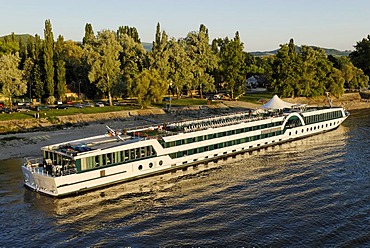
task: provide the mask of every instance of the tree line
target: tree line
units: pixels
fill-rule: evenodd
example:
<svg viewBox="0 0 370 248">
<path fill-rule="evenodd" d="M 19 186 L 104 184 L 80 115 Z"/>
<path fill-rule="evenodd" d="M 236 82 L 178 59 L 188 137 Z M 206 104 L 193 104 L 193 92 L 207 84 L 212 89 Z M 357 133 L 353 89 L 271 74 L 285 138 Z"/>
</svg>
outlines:
<svg viewBox="0 0 370 248">
<path fill-rule="evenodd" d="M 12 98 L 18 96 L 28 96 L 32 98 L 40 98 L 52 105 L 57 100 L 65 100 L 68 85 L 89 98 L 108 98 L 111 105 L 113 97 L 135 97 L 142 108 L 161 101 L 163 96 L 170 93 L 180 98 L 185 88 L 191 94 L 196 91 L 202 99 L 206 92 L 214 92 L 221 89 L 227 92 L 232 100 L 245 93 L 245 81 L 249 76 L 258 75 L 265 79 L 268 88 L 282 97 L 317 96 L 329 92 L 338 97 L 343 94 L 345 88 L 357 89 L 368 85 L 370 70 L 369 60 L 370 46 L 370 36 L 358 42 L 350 56 L 335 57 L 326 55 L 323 49 L 308 46 L 296 47 L 292 38 L 288 44 L 281 45 L 276 55 L 264 57 L 256 57 L 245 51 L 238 32 L 231 39 L 227 37 L 210 40 L 208 30 L 205 25 L 201 24 L 198 31 L 189 32 L 186 37 L 177 39 L 169 37 L 157 23 L 152 49 L 148 51 L 143 47 L 136 27 L 120 26 L 117 31 L 103 30 L 95 33 L 91 24 L 85 24 L 85 32 L 82 42 L 66 41 L 60 34 L 55 41 L 50 20 L 45 20 L 44 40 L 38 34 L 29 37 L 25 40 L 19 39 L 13 34 L 0 41 L 0 88 L 3 95 L 9 99 L 10 103 Z"/>
</svg>

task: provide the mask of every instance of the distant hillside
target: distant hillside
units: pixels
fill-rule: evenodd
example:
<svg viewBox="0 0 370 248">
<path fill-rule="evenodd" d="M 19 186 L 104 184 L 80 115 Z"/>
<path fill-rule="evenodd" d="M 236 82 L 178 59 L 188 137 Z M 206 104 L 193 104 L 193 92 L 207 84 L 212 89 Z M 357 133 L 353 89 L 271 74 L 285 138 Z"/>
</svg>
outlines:
<svg viewBox="0 0 370 248">
<path fill-rule="evenodd" d="M 353 51 L 348 50 L 342 51 L 336 49 L 320 48 L 322 49 L 324 50 L 327 55 L 340 56 L 347 56 Z M 260 52 L 262 51 L 253 52 L 251 52 L 249 53 L 257 57 L 268 56 L 277 54 L 277 53 L 279 49 L 275 49 L 277 50 L 267 51 Z M 297 52 L 299 52 L 300 48 L 301 47 L 297 46 L 296 47 Z M 310 46 L 310 47 L 315 48 L 319 48 L 319 47 L 314 46 Z"/>
<path fill-rule="evenodd" d="M 348 50 L 342 51 L 335 49 L 323 48 L 322 47 L 327 55 L 340 56 L 347 56 L 353 51 Z M 269 51 L 262 51 L 250 52 L 250 54 L 251 54 L 258 57 L 274 55 L 278 52 L 279 48 L 275 50 Z M 29 36 L 33 39 L 35 37 L 29 34 L 15 34 L 15 36 L 18 41 L 21 40 L 24 42 L 27 42 Z M 143 47 L 147 50 L 145 51 L 151 51 L 153 46 L 152 42 L 142 42 Z M 11 39 L 11 34 L 0 37 L 0 41 L 4 41 L 7 38 Z M 299 46 L 296 46 L 297 51 L 299 52 L 300 48 Z M 313 48 L 318 48 L 315 46 L 310 46 Z"/>
<path fill-rule="evenodd" d="M 147 52 L 152 50 L 153 44 L 148 42 L 142 42 L 143 47 L 145 48 Z"/>
<path fill-rule="evenodd" d="M 33 40 L 34 40 L 34 36 L 33 36 L 29 34 L 15 34 L 15 36 L 18 42 L 21 40 L 22 40 L 22 42 L 26 43 L 29 37 Z M 10 34 L 11 35 L 7 35 L 0 37 L 0 40 L 3 41 L 6 39 L 9 39 L 10 40 L 12 35 Z"/>
</svg>

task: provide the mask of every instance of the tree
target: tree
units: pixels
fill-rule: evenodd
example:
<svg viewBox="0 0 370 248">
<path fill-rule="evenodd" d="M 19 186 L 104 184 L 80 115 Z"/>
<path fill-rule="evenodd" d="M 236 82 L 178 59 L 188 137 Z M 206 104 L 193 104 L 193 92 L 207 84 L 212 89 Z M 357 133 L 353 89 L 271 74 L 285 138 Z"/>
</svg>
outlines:
<svg viewBox="0 0 370 248">
<path fill-rule="evenodd" d="M 94 43 L 95 39 L 95 35 L 91 24 L 87 23 L 86 22 L 85 29 L 85 34 L 83 38 L 82 43 L 84 45 L 88 44 L 91 45 Z"/>
<path fill-rule="evenodd" d="M 152 102 L 157 103 L 161 102 L 163 96 L 166 91 L 168 86 L 166 81 L 162 79 L 157 69 L 144 69 L 141 73 L 136 76 L 134 82 L 134 94 L 138 97 L 138 101 L 139 105 L 143 108 L 149 106 Z"/>
<path fill-rule="evenodd" d="M 135 27 L 123 26 L 118 27 L 117 36 L 125 34 L 132 38 L 136 43 L 141 43 L 139 36 L 139 34 L 136 28 Z"/>
<path fill-rule="evenodd" d="M 57 95 L 59 100 L 63 99 L 66 93 L 67 88 L 66 87 L 66 71 L 64 57 L 64 53 L 63 55 L 64 49 L 64 39 L 62 35 L 58 35 L 57 41 L 55 45 L 55 55 L 56 73 L 57 91 Z"/>
<path fill-rule="evenodd" d="M 132 31 L 137 29 L 132 29 L 120 27 L 120 28 L 117 32 L 117 39 L 122 49 L 119 56 L 121 73 L 121 83 L 120 87 L 116 87 L 114 92 L 117 96 L 125 94 L 129 96 L 133 96 L 133 84 L 132 84 L 134 77 L 142 71 L 147 66 L 147 62 L 146 51 L 140 42 L 134 40 L 139 40 L 137 32 Z M 132 34 L 135 38 L 131 38 Z M 127 34 L 131 32 L 131 35 Z"/>
<path fill-rule="evenodd" d="M 168 75 L 170 83 L 169 85 L 170 90 L 174 93 L 176 93 L 178 100 L 182 93 L 182 89 L 187 83 L 192 81 L 194 76 L 192 72 L 194 67 L 194 63 L 187 54 L 185 49 L 186 45 L 185 40 L 181 39 L 177 41 L 174 38 L 169 41 L 169 75 Z"/>
<path fill-rule="evenodd" d="M 370 76 L 370 35 L 368 35 L 367 38 L 363 38 L 362 41 L 358 41 L 354 47 L 355 49 L 356 50 L 349 54 L 349 56 L 353 64 L 357 67 L 361 69 L 366 74 L 364 75 Z"/>
<path fill-rule="evenodd" d="M 34 74 L 33 76 L 35 88 L 34 91 L 35 95 L 37 98 L 41 98 L 44 94 L 44 87 L 45 89 L 43 71 L 42 72 L 43 67 L 43 61 L 44 55 L 43 57 L 42 42 L 40 36 L 36 34 L 35 37 L 34 59 L 34 71 L 33 69 Z"/>
<path fill-rule="evenodd" d="M 284 45 L 280 45 L 280 49 L 279 49 L 272 66 L 274 72 L 272 76 L 273 80 L 270 85 L 270 90 L 278 94 L 282 97 L 294 97 L 296 88 L 297 89 L 296 85 L 300 77 L 299 74 L 299 65 L 298 56 L 297 56 L 293 39 L 290 39 L 289 45 L 285 44 Z"/>
<path fill-rule="evenodd" d="M 168 48 L 168 37 L 165 31 L 161 32 L 159 23 L 157 23 L 155 38 L 155 40 L 153 43 L 153 47 L 151 52 L 149 53 L 150 67 L 151 68 L 158 70 L 158 71 L 162 78 L 163 79 L 167 81 L 169 69 L 168 64 L 168 55 L 169 57 Z"/>
<path fill-rule="evenodd" d="M 26 81 L 24 81 L 23 77 L 23 73 L 19 68 L 20 59 L 18 53 L 14 55 L 10 54 L 1 56 L 0 59 L 0 84 L 3 95 L 8 98 L 11 110 L 12 108 L 12 98 L 15 96 L 19 96 L 25 94 L 27 91 L 27 85 Z"/>
<path fill-rule="evenodd" d="M 92 67 L 88 74 L 89 82 L 96 84 L 97 88 L 101 90 L 104 93 L 108 95 L 110 105 L 112 105 L 112 90 L 115 84 L 118 82 L 120 70 L 119 54 L 122 50 L 121 46 L 116 39 L 116 35 L 115 32 L 108 30 L 104 30 L 98 33 L 95 46 L 88 45 L 86 46 L 87 52 L 88 64 Z"/>
<path fill-rule="evenodd" d="M 190 85 L 188 85 L 189 89 L 199 89 L 201 99 L 203 96 L 203 91 L 214 91 L 215 87 L 214 82 L 214 78 L 210 75 L 213 70 L 217 67 L 217 56 L 212 50 L 209 39 L 208 30 L 205 25 L 201 24 L 198 32 L 191 32 L 187 35 L 186 40 L 187 47 L 186 50 L 189 57 L 194 62 L 193 73 L 194 75 Z"/>
<path fill-rule="evenodd" d="M 240 40 L 239 33 L 236 31 L 234 39 L 230 40 L 226 37 L 221 47 L 220 51 L 221 69 L 224 80 L 226 84 L 227 89 L 230 94 L 231 99 L 235 99 L 235 97 L 241 95 L 244 91 L 245 74 L 246 66 L 244 62 L 243 44 Z"/>
<path fill-rule="evenodd" d="M 0 40 L 0 56 L 4 54 L 14 54 L 19 51 L 19 43 L 16 39 L 14 32 L 9 36 L 5 36 L 4 39 L 5 40 Z"/>
<path fill-rule="evenodd" d="M 362 69 L 355 67 L 348 57 L 344 56 L 337 58 L 331 58 L 331 60 L 335 60 L 336 68 L 339 69 L 342 73 L 344 80 L 344 86 L 345 88 L 354 89 L 360 89 L 367 86 L 369 79 L 369 77 L 365 75 Z"/>
<path fill-rule="evenodd" d="M 44 37 L 44 63 L 45 75 L 46 89 L 48 96 L 54 96 L 54 66 L 53 57 L 54 43 L 54 39 L 51 25 L 50 20 L 46 20 L 45 22 Z"/>
</svg>

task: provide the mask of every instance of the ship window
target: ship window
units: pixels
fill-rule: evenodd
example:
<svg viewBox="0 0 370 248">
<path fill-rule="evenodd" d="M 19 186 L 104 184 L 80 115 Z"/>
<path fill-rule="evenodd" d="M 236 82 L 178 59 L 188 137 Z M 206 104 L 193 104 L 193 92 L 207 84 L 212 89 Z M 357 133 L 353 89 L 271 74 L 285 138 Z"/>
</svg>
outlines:
<svg viewBox="0 0 370 248">
<path fill-rule="evenodd" d="M 151 163 L 153 162 L 149 163 L 149 168 L 152 168 L 153 167 L 153 163 Z"/>
<path fill-rule="evenodd" d="M 95 164 L 96 166 L 100 166 L 100 160 L 99 155 L 97 156 L 95 156 Z"/>
<path fill-rule="evenodd" d="M 130 152 L 130 160 L 136 159 L 135 158 L 135 149 L 131 149 L 129 150 Z"/>
<path fill-rule="evenodd" d="M 138 167 L 139 170 L 142 170 L 143 168 L 142 164 L 141 166 L 140 164 Z"/>
<path fill-rule="evenodd" d="M 125 161 L 129 160 L 129 150 L 125 150 L 124 153 L 124 159 Z"/>
<path fill-rule="evenodd" d="M 298 131 L 296 131 L 295 134 L 298 134 Z"/>
<path fill-rule="evenodd" d="M 105 156 L 107 156 L 107 160 L 106 158 L 107 164 L 112 164 L 113 163 L 112 154 L 113 153 L 109 153 Z"/>
<path fill-rule="evenodd" d="M 146 153 L 147 147 L 141 147 L 140 150 L 140 157 L 146 157 Z"/>
<path fill-rule="evenodd" d="M 163 161 L 161 159 L 159 162 L 160 167 L 162 164 L 163 166 Z"/>
</svg>

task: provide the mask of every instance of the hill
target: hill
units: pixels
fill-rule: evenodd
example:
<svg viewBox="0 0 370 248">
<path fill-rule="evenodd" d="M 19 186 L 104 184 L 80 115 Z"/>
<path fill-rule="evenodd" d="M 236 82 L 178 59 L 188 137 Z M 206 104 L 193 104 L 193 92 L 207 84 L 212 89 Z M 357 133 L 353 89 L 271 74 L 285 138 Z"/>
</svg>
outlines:
<svg viewBox="0 0 370 248">
<path fill-rule="evenodd" d="M 353 51 L 348 50 L 342 51 L 336 49 L 326 48 L 321 48 L 323 49 L 327 55 L 340 56 L 347 56 Z M 260 57 L 274 55 L 278 52 L 279 48 L 275 50 L 269 51 L 264 51 L 248 52 L 256 57 Z M 21 40 L 24 42 L 28 42 L 27 41 L 30 36 L 33 40 L 34 38 L 35 37 L 29 34 L 15 34 L 15 36 L 18 41 Z M 153 46 L 152 42 L 142 42 L 142 44 L 146 51 L 151 51 Z M 12 34 L 8 35 L 7 35 L 0 37 L 0 41 L 4 41 L 6 39 L 11 39 Z M 299 51 L 301 47 L 297 46 L 296 47 L 297 51 Z M 318 48 L 320 47 L 312 46 L 310 47 L 314 48 Z"/>
<path fill-rule="evenodd" d="M 22 40 L 22 42 L 26 43 L 29 38 L 32 38 L 30 39 L 34 40 L 34 36 L 33 36 L 29 34 L 15 34 L 15 37 L 18 42 L 21 40 Z M 11 40 L 12 34 L 8 35 L 7 35 L 0 37 L 0 41 L 2 41 L 7 40 L 5 39 Z"/>
<path fill-rule="evenodd" d="M 347 56 L 353 51 L 349 50 L 341 51 L 336 49 L 326 48 L 321 48 L 322 49 L 324 50 L 327 55 L 338 56 Z M 268 51 L 264 51 L 250 52 L 251 55 L 258 57 L 269 56 L 277 54 L 277 53 L 279 49 L 275 49 L 277 50 Z M 297 52 L 299 52 L 300 48 L 301 47 L 297 46 L 296 47 Z M 320 48 L 320 47 L 315 46 L 311 46 L 309 47 L 316 48 Z"/>
</svg>

